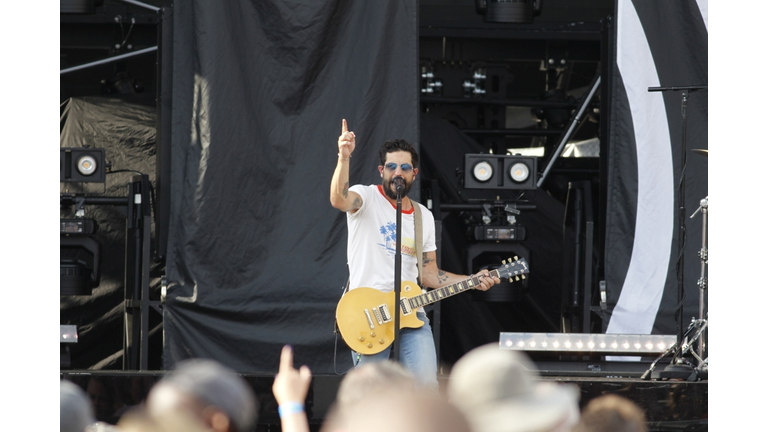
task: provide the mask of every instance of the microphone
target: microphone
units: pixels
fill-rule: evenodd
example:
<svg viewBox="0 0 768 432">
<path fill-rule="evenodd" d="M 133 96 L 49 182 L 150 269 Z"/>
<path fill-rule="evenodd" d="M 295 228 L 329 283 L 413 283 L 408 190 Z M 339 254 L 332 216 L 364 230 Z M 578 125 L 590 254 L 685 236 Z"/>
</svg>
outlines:
<svg viewBox="0 0 768 432">
<path fill-rule="evenodd" d="M 405 182 L 403 178 L 401 177 L 395 177 L 393 181 L 395 187 L 396 193 L 401 194 L 404 190 L 405 186 Z"/>
</svg>

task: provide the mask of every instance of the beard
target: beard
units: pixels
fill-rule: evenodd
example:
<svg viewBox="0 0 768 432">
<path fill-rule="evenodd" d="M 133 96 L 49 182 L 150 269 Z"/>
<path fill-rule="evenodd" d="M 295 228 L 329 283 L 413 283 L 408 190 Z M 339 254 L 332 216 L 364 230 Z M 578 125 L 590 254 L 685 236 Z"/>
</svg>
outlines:
<svg viewBox="0 0 768 432">
<path fill-rule="evenodd" d="M 394 186 L 393 182 L 394 178 L 382 178 L 382 188 L 387 196 L 395 201 L 397 198 L 397 193 Z M 406 197 L 410 191 L 412 186 L 412 182 L 409 182 L 407 179 L 403 178 L 405 186 L 401 197 Z"/>
</svg>

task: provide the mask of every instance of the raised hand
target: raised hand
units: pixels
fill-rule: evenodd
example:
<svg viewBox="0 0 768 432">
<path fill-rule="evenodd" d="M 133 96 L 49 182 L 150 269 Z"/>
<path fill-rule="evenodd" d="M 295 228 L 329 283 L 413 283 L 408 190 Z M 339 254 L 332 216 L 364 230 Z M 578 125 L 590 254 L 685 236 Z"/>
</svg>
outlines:
<svg viewBox="0 0 768 432">
<path fill-rule="evenodd" d="M 355 136 L 354 132 L 348 130 L 346 119 L 342 119 L 342 129 L 341 134 L 338 140 L 339 156 L 343 158 L 348 158 L 355 149 Z"/>
<path fill-rule="evenodd" d="M 298 370 L 293 367 L 293 352 L 290 346 L 286 345 L 281 351 L 279 371 L 275 378 L 272 388 L 275 398 L 280 405 L 286 402 L 299 402 L 303 404 L 306 398 L 312 377 L 311 371 L 307 366 L 303 366 Z"/>
</svg>

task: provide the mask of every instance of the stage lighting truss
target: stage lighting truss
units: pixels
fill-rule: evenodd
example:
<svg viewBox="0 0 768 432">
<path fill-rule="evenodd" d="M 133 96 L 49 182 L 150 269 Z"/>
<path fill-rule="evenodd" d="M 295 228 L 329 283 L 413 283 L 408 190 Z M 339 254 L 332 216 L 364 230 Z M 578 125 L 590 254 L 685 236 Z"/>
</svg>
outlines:
<svg viewBox="0 0 768 432">
<path fill-rule="evenodd" d="M 480 154 L 465 154 L 465 175 L 464 188 L 469 189 L 499 189 L 536 190 L 537 157 L 532 156 Z"/>
<path fill-rule="evenodd" d="M 676 335 L 641 335 L 619 334 L 590 334 L 568 333 L 513 333 L 501 332 L 499 340 L 500 349 L 528 351 L 571 352 L 595 352 L 645 354 L 654 354 L 663 353 L 675 344 L 677 340 Z"/>
</svg>

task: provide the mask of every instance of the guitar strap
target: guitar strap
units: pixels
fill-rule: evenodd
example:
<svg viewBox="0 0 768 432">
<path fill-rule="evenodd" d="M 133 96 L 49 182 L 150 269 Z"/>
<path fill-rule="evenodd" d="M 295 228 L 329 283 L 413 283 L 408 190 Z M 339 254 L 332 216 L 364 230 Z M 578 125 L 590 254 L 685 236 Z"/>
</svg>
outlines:
<svg viewBox="0 0 768 432">
<path fill-rule="evenodd" d="M 422 278 L 423 256 L 422 251 L 423 244 L 422 239 L 422 233 L 421 212 L 419 203 L 411 199 L 411 201 L 414 211 L 415 236 L 417 264 L 418 268 L 418 282 L 420 286 L 423 283 Z"/>
</svg>

